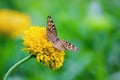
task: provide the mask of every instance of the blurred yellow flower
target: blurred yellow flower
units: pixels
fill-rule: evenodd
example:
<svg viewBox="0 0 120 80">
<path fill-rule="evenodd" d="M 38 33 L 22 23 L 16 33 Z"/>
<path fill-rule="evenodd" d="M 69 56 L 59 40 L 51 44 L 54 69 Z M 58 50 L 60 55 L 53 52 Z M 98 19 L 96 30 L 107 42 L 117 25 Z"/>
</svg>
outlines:
<svg viewBox="0 0 120 80">
<path fill-rule="evenodd" d="M 64 53 L 65 55 L 64 51 L 60 50 L 57 49 L 53 47 L 52 43 L 47 40 L 46 35 L 46 28 L 41 27 L 37 26 L 32 26 L 31 28 L 26 31 L 25 32 L 23 38 L 24 42 L 23 43 L 25 47 L 24 50 L 28 51 L 29 52 L 35 56 L 37 61 L 39 62 L 43 62 L 46 66 L 52 69 L 56 69 L 62 66 L 64 59 Z"/>
<path fill-rule="evenodd" d="M 0 33 L 2 33 L 10 36 L 15 37 L 19 35 L 21 33 L 26 29 L 28 28 L 29 25 L 30 27 L 30 17 L 27 15 L 23 13 L 20 13 L 16 11 L 8 10 L 0 10 Z"/>
</svg>

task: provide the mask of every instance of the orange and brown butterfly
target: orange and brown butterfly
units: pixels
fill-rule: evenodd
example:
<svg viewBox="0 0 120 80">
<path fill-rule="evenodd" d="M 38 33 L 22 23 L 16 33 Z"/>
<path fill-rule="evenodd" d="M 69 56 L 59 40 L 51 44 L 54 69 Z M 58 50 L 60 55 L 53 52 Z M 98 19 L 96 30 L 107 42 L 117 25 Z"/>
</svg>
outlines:
<svg viewBox="0 0 120 80">
<path fill-rule="evenodd" d="M 51 17 L 49 16 L 48 15 L 47 22 L 47 27 L 46 31 L 47 39 L 53 43 L 53 46 L 59 50 L 67 50 L 78 51 L 77 47 L 76 47 L 70 43 L 66 41 L 62 40 L 61 41 L 57 35 L 57 31 L 54 23 Z"/>
</svg>

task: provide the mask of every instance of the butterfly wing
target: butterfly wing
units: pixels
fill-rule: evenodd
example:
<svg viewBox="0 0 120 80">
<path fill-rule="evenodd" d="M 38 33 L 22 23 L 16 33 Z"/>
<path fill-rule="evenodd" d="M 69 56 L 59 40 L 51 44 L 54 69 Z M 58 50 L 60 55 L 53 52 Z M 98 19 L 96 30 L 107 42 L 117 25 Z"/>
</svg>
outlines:
<svg viewBox="0 0 120 80">
<path fill-rule="evenodd" d="M 58 39 L 57 34 L 56 28 L 54 23 L 51 17 L 49 16 L 48 15 L 47 22 L 47 31 L 46 29 L 47 33 L 46 31 L 47 37 L 47 39 L 50 41 L 54 42 Z"/>
<path fill-rule="evenodd" d="M 51 17 L 49 16 L 48 15 L 47 22 L 47 27 L 46 31 L 47 39 L 53 43 L 54 47 L 60 50 L 68 50 L 77 51 L 78 49 L 70 43 L 66 41 L 61 40 L 57 37 L 57 33 L 55 25 Z"/>
<path fill-rule="evenodd" d="M 55 47 L 60 50 L 67 50 L 78 51 L 77 47 L 76 47 L 70 43 L 66 41 L 62 40 L 58 40 L 52 44 L 54 44 L 54 48 Z"/>
</svg>

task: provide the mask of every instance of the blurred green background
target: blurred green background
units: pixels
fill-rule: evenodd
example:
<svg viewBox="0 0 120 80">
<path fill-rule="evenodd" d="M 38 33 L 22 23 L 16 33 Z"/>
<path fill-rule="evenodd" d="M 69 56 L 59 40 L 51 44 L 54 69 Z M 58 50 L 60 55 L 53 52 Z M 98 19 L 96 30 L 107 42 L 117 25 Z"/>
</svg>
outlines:
<svg viewBox="0 0 120 80">
<path fill-rule="evenodd" d="M 118 0 L 65 0 L 32 0 L 0 0 L 0 9 L 9 9 L 18 11 L 24 13 L 28 14 L 31 18 L 32 25 L 38 25 L 47 27 L 46 26 L 47 16 L 50 15 L 53 19 L 57 28 L 58 34 L 59 35 L 61 39 L 66 40 L 77 46 L 79 49 L 79 52 L 65 51 L 66 54 L 63 66 L 59 69 L 54 71 L 49 69 L 41 63 L 37 63 L 35 59 L 32 59 L 18 67 L 9 77 L 9 80 L 120 80 L 120 23 L 120 1 Z M 28 55 L 27 52 L 23 52 L 22 50 L 24 46 L 23 45 L 23 41 L 21 36 L 14 38 L 7 37 L 0 34 L 0 80 L 2 80 L 3 77 L 9 68 L 17 62 L 23 58 Z"/>
</svg>

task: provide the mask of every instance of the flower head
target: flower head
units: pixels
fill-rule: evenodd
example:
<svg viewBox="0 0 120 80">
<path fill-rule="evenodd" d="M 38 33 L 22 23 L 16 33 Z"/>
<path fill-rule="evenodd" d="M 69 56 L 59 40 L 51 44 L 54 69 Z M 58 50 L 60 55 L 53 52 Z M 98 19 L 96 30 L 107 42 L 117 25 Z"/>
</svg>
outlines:
<svg viewBox="0 0 120 80">
<path fill-rule="evenodd" d="M 21 33 L 27 28 L 30 26 L 30 17 L 26 14 L 11 10 L 0 10 L 0 32 L 7 35 L 12 37 L 16 37 L 17 36 Z"/>
<path fill-rule="evenodd" d="M 64 59 L 64 51 L 60 50 L 57 49 L 53 47 L 52 43 L 47 40 L 46 33 L 46 28 L 41 27 L 37 26 L 33 26 L 25 32 L 24 35 L 23 39 L 24 41 L 23 43 L 25 47 L 24 50 L 26 50 L 30 52 L 30 54 L 32 54 L 37 58 L 35 59 L 39 62 L 42 62 L 48 67 L 52 69 L 56 69 L 62 66 Z"/>
</svg>

